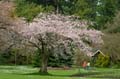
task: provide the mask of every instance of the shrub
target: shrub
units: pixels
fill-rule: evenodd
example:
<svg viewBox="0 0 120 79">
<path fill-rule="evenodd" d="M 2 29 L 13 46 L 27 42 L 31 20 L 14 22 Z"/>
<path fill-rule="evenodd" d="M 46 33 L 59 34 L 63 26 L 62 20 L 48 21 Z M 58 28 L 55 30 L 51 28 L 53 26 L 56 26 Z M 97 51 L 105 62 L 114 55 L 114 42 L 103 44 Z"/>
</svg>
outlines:
<svg viewBox="0 0 120 79">
<path fill-rule="evenodd" d="M 110 65 L 110 57 L 108 56 L 104 56 L 101 54 L 99 54 L 97 59 L 95 60 L 94 65 L 94 66 L 99 67 L 109 67 Z"/>
</svg>

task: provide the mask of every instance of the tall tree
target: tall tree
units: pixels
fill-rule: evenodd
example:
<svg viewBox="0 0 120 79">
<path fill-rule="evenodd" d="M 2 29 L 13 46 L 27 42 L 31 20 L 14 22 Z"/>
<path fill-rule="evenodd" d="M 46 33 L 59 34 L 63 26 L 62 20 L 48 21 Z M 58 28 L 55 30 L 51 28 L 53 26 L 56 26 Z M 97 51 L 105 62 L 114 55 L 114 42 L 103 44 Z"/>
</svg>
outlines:
<svg viewBox="0 0 120 79">
<path fill-rule="evenodd" d="M 95 0 L 76 0 L 75 5 L 74 3 L 75 7 L 73 11 L 75 12 L 73 13 L 79 16 L 83 19 L 87 19 L 92 20 L 95 18 L 96 12 L 96 7 L 95 9 L 97 1 Z"/>
<path fill-rule="evenodd" d="M 108 22 L 112 21 L 114 16 L 115 16 L 117 8 L 118 4 L 117 6 L 118 3 L 116 2 L 119 0 L 98 0 L 97 7 L 97 11 L 96 9 L 97 14 L 96 19 L 96 27 L 94 28 L 101 30 L 99 29 L 104 29 L 107 27 L 103 26 Z"/>
</svg>

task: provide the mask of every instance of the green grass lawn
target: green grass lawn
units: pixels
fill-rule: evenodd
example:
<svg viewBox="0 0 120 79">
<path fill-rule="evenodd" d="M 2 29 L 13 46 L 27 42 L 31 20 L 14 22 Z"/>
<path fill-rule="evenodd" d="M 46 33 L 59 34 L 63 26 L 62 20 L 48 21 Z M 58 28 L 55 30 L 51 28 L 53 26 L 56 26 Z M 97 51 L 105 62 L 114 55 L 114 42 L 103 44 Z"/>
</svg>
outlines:
<svg viewBox="0 0 120 79">
<path fill-rule="evenodd" d="M 64 70 L 49 70 L 48 73 L 49 71 L 49 75 L 42 75 L 38 74 L 38 70 L 40 69 L 29 67 L 31 66 L 0 66 L 0 79 L 120 79 L 120 69 L 101 68 L 97 68 L 92 70 L 88 70 L 80 69 L 80 73 L 78 75 L 78 69 Z"/>
</svg>

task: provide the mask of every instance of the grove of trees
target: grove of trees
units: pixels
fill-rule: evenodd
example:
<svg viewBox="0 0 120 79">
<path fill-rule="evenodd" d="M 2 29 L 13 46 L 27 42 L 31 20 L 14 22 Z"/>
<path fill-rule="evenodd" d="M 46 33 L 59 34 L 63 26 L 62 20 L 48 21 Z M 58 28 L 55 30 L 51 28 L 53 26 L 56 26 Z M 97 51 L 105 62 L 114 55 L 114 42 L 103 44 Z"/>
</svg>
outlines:
<svg viewBox="0 0 120 79">
<path fill-rule="evenodd" d="M 16 11 L 18 15 L 18 16 L 27 17 L 25 18 L 29 21 L 33 21 L 31 20 L 38 14 L 40 13 L 38 12 L 45 12 L 50 13 L 54 12 L 55 13 L 59 13 L 67 15 L 75 15 L 79 16 L 79 19 L 86 19 L 92 21 L 93 21 L 94 25 L 93 24 L 93 28 L 101 30 L 102 29 L 106 29 L 106 27 L 104 26 L 107 22 L 111 22 L 117 11 L 117 9 L 118 11 L 120 7 L 119 5 L 120 1 L 118 0 L 16 0 L 17 6 Z M 32 8 L 29 8 L 30 7 Z"/>
</svg>

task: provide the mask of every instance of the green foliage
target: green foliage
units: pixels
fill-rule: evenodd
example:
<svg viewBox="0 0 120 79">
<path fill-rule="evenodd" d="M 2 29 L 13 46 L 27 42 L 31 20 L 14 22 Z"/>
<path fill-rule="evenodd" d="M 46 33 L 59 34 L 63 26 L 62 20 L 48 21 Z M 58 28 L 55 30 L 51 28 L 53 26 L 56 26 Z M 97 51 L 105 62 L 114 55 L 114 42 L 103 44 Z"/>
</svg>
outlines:
<svg viewBox="0 0 120 79">
<path fill-rule="evenodd" d="M 117 5 L 117 1 L 119 0 L 99 0 L 99 3 L 96 8 L 97 15 L 95 21 L 96 22 L 96 26 L 94 28 L 101 30 L 101 29 L 105 29 L 108 27 L 103 26 L 108 22 L 112 22 L 114 16 L 115 16 L 117 8 L 118 10 Z"/>
<path fill-rule="evenodd" d="M 50 13 L 54 12 L 55 8 L 53 6 L 49 5 L 45 7 L 44 12 L 46 13 Z"/>
<path fill-rule="evenodd" d="M 14 52 L 10 50 L 4 53 L 0 53 L 0 62 L 1 60 L 0 64 L 15 64 L 15 52 Z M 16 53 L 17 53 L 17 52 L 16 51 Z"/>
<path fill-rule="evenodd" d="M 7 59 L 9 56 L 5 54 L 2 54 L 1 52 L 0 57 L 0 64 L 4 64 L 7 63 Z"/>
<path fill-rule="evenodd" d="M 83 19 L 93 20 L 94 19 L 96 14 L 95 9 L 96 4 L 95 6 L 96 1 L 94 0 L 90 1 L 86 0 L 77 0 L 75 4 L 74 14 L 81 17 Z"/>
<path fill-rule="evenodd" d="M 41 59 L 40 50 L 36 50 L 34 55 L 33 62 L 34 63 L 32 63 L 34 67 L 40 67 L 41 65 Z"/>
<path fill-rule="evenodd" d="M 115 16 L 112 23 L 108 22 L 105 26 L 107 27 L 106 31 L 105 29 L 104 32 L 111 33 L 120 33 L 120 11 L 118 11 Z"/>
<path fill-rule="evenodd" d="M 93 64 L 94 66 L 99 67 L 109 67 L 110 65 L 110 57 L 108 56 L 104 56 L 101 54 L 99 54 L 97 58 L 93 61 L 95 61 Z"/>
<path fill-rule="evenodd" d="M 30 60 L 32 59 L 30 55 L 24 55 L 26 54 L 23 55 L 20 51 L 22 50 L 15 49 L 11 49 L 6 52 L 4 52 L 0 53 L 0 63 L 1 65 L 5 64 L 6 66 L 6 64 L 13 65 L 24 65 L 31 64 L 32 61 Z"/>
<path fill-rule="evenodd" d="M 66 15 L 70 15 L 74 13 L 74 11 L 75 5 L 74 7 L 75 0 L 71 0 L 70 2 L 70 0 L 66 1 L 64 0 L 60 0 L 59 3 L 60 12 Z"/>
<path fill-rule="evenodd" d="M 73 55 L 64 53 L 64 56 L 60 55 L 60 54 L 57 56 L 56 56 L 52 54 L 50 56 L 48 60 L 48 66 L 53 67 L 59 67 L 68 66 L 72 66 L 73 62 Z M 40 67 L 41 65 L 41 55 L 39 50 L 38 49 L 35 53 L 34 59 L 33 62 L 33 66 L 36 67 Z"/>
<path fill-rule="evenodd" d="M 26 0 L 16 0 L 16 11 L 15 9 L 16 14 L 20 17 L 25 17 L 25 19 L 29 22 L 33 20 L 40 12 L 43 12 L 44 8 L 40 5 L 38 5 L 34 3 L 27 2 Z"/>
<path fill-rule="evenodd" d="M 114 16 L 115 16 L 116 10 L 119 10 L 119 5 L 120 1 L 118 0 L 16 0 L 16 5 L 17 3 L 16 10 L 16 14 L 21 17 L 25 17 L 27 21 L 31 21 L 41 12 L 45 12 L 50 13 L 54 12 L 57 13 L 61 13 L 67 15 L 75 15 L 80 16 L 81 19 L 85 19 L 93 21 L 96 24 L 93 27 L 96 29 L 104 29 L 108 28 L 104 26 L 107 22 L 111 22 Z"/>
</svg>

